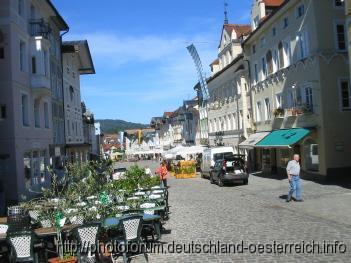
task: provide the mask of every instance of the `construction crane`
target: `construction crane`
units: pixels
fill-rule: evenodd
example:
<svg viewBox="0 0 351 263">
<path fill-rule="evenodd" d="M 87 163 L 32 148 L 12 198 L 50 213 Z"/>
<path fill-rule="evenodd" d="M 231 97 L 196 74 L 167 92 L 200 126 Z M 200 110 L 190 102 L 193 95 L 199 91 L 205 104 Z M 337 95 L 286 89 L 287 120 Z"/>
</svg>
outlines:
<svg viewBox="0 0 351 263">
<path fill-rule="evenodd" d="M 200 117 L 199 121 L 200 135 L 200 143 L 208 145 L 209 144 L 208 139 L 208 125 L 207 110 L 206 106 L 207 102 L 210 99 L 208 90 L 207 83 L 203 70 L 202 64 L 199 56 L 194 44 L 190 44 L 187 48 L 193 59 L 197 70 L 199 81 L 199 82 L 201 89 L 202 98 L 199 97 L 199 103 L 201 98 L 201 105 L 199 108 Z"/>
<path fill-rule="evenodd" d="M 199 81 L 201 87 L 202 97 L 202 107 L 204 107 L 209 98 L 209 94 L 208 90 L 207 83 L 203 70 L 202 64 L 198 53 L 194 45 L 195 44 L 192 44 L 188 46 L 187 49 L 192 57 L 196 67 L 198 75 Z"/>
</svg>

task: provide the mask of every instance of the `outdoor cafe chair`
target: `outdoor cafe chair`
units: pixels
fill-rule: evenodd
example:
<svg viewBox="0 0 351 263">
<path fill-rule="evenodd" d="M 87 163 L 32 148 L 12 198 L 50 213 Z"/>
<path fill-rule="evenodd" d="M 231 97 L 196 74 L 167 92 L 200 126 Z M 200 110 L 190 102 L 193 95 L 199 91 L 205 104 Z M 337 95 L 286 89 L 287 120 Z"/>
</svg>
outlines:
<svg viewBox="0 0 351 263">
<path fill-rule="evenodd" d="M 146 240 L 148 236 L 151 236 L 153 241 L 155 240 L 155 235 L 154 237 L 155 231 L 155 227 L 153 222 L 149 223 L 145 223 L 144 221 L 142 228 L 142 235 Z M 153 208 L 157 205 L 156 204 L 151 202 L 147 202 L 140 205 L 140 208 L 144 209 L 144 214 L 154 215 L 155 213 L 155 211 L 151 209 L 148 210 L 148 208 Z"/>
<path fill-rule="evenodd" d="M 8 225 L 4 224 L 0 224 L 0 234 L 6 234 L 8 229 Z"/>
<path fill-rule="evenodd" d="M 142 241 L 141 239 L 141 235 L 143 220 L 142 221 L 143 216 L 139 214 L 140 215 L 132 215 L 121 218 L 120 223 L 121 226 L 123 231 L 123 237 L 118 239 L 113 240 L 124 247 L 123 251 L 119 252 L 112 253 L 111 256 L 112 262 L 116 262 L 119 256 L 122 254 L 124 263 L 129 262 L 128 259 L 130 258 L 130 254 L 127 253 L 129 245 L 134 244 L 138 245 L 136 247 L 140 248 L 140 245 Z M 145 251 L 141 251 L 144 255 L 146 262 L 148 262 L 148 257 Z"/>
<path fill-rule="evenodd" d="M 27 230 L 25 231 L 13 232 L 9 232 L 7 236 L 8 243 L 9 243 L 11 248 L 10 252 L 9 261 L 12 262 L 38 262 L 38 259 L 34 252 L 34 246 L 35 236 L 33 232 Z"/>
<path fill-rule="evenodd" d="M 92 250 L 93 246 L 97 251 L 97 245 L 98 237 L 100 229 L 100 223 L 91 223 L 80 226 L 75 227 L 77 228 L 72 229 L 73 235 L 73 236 L 78 242 L 82 247 L 78 250 L 77 254 L 78 262 L 99 262 L 96 258 L 95 254 L 92 255 Z"/>
</svg>

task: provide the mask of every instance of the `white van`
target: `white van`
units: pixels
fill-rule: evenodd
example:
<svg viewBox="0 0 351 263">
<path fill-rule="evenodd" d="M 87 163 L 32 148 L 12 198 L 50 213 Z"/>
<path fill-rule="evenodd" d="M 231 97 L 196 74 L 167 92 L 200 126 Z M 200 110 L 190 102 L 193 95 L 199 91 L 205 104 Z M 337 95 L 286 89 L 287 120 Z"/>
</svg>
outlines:
<svg viewBox="0 0 351 263">
<path fill-rule="evenodd" d="M 211 167 L 215 166 L 215 161 L 219 159 L 224 159 L 226 155 L 233 155 L 234 153 L 233 147 L 216 147 L 214 148 L 209 148 L 204 150 L 202 155 L 201 172 L 201 177 L 205 177 L 209 178 L 210 177 L 210 173 Z"/>
</svg>

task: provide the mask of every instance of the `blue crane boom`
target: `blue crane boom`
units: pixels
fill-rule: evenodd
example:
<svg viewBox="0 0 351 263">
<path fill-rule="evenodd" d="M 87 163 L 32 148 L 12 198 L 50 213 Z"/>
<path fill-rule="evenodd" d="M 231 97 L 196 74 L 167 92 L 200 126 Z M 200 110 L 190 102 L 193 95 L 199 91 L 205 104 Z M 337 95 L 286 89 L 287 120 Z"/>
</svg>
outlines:
<svg viewBox="0 0 351 263">
<path fill-rule="evenodd" d="M 209 94 L 208 90 L 207 83 L 203 70 L 202 64 L 198 53 L 194 45 L 195 44 L 192 44 L 188 46 L 187 49 L 192 57 L 196 67 L 198 75 L 199 81 L 201 88 L 203 100 L 202 102 L 203 106 L 204 106 L 206 102 L 209 98 Z"/>
</svg>

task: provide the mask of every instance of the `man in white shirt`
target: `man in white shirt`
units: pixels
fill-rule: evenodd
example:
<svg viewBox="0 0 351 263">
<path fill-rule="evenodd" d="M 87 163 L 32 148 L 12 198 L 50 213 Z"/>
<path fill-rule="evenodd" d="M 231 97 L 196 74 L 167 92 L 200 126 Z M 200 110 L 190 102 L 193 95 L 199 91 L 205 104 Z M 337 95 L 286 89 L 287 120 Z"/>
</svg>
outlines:
<svg viewBox="0 0 351 263">
<path fill-rule="evenodd" d="M 290 185 L 290 190 L 287 197 L 287 202 L 290 202 L 293 194 L 295 191 L 296 195 L 296 200 L 297 202 L 301 202 L 303 201 L 301 197 L 301 191 L 300 166 L 300 162 L 299 164 L 300 156 L 297 154 L 295 154 L 293 160 L 289 161 L 289 162 L 286 169 Z"/>
</svg>

